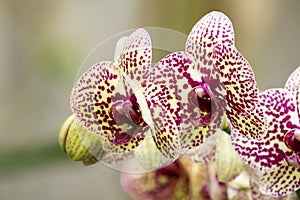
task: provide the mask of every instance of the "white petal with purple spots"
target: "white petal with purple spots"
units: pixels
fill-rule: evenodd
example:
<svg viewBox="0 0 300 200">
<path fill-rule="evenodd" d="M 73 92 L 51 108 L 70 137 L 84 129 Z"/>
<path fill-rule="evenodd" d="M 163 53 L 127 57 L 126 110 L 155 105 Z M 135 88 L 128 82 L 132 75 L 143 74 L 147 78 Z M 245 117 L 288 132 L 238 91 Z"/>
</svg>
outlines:
<svg viewBox="0 0 300 200">
<path fill-rule="evenodd" d="M 286 165 L 285 158 L 286 155 L 290 155 L 292 153 L 290 149 L 286 146 L 284 140 L 285 134 L 298 127 L 299 123 L 298 117 L 295 111 L 296 108 L 294 99 L 290 97 L 287 91 L 283 89 L 270 89 L 265 91 L 259 95 L 260 106 L 263 110 L 265 114 L 267 121 L 267 131 L 265 135 L 259 140 L 249 139 L 237 131 L 233 127 L 232 132 L 232 141 L 236 151 L 237 151 L 244 161 L 254 168 L 260 170 L 273 170 L 279 167 Z"/>
</svg>

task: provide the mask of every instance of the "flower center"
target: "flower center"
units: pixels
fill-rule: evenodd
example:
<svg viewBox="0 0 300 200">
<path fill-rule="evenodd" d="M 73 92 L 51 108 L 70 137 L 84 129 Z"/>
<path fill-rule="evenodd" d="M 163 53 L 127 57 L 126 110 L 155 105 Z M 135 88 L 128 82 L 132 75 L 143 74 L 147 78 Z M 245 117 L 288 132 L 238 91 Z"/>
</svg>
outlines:
<svg viewBox="0 0 300 200">
<path fill-rule="evenodd" d="M 287 147 L 293 151 L 295 153 L 299 153 L 300 151 L 300 130 L 299 128 L 297 129 L 293 129 L 286 133 L 284 137 L 284 141 Z"/>
<path fill-rule="evenodd" d="M 299 128 L 297 129 L 293 129 L 286 133 L 284 137 L 284 141 L 287 147 L 293 151 L 293 154 L 291 155 L 285 155 L 285 159 L 289 166 L 300 167 L 300 130 Z"/>
<path fill-rule="evenodd" d="M 211 100 L 211 96 L 212 94 L 206 83 L 200 82 L 188 95 L 188 101 L 194 106 L 200 109 L 200 117 L 192 119 L 192 123 L 196 126 L 206 126 L 210 124 L 213 119 L 212 110 L 212 103 L 214 103 L 215 102 Z"/>
<path fill-rule="evenodd" d="M 141 128 L 146 126 L 147 125 L 143 119 L 142 114 L 140 110 L 135 96 L 133 95 L 127 100 L 123 100 L 115 102 L 112 106 L 110 110 L 110 114 L 119 128 L 121 129 L 121 131 L 115 134 L 115 138 L 112 142 L 119 144 L 125 144 L 129 142 L 132 137 L 133 136 L 137 133 L 141 131 Z"/>
<path fill-rule="evenodd" d="M 300 157 L 300 152 L 297 153 L 291 156 L 285 155 L 285 159 L 288 165 L 293 167 L 300 168 L 300 159 L 299 155 Z"/>
</svg>

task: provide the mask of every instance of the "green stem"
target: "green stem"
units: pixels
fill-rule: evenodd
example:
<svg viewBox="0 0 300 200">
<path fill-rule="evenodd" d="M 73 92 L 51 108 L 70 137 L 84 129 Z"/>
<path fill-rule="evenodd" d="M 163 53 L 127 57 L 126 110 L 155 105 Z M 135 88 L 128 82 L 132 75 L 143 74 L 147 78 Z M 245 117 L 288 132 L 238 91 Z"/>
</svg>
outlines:
<svg viewBox="0 0 300 200">
<path fill-rule="evenodd" d="M 300 200 L 300 189 L 299 189 L 295 192 L 297 196 Z"/>
<path fill-rule="evenodd" d="M 221 128 L 223 131 L 230 135 L 231 133 L 231 129 L 230 124 L 226 123 L 228 122 L 225 114 L 223 117 Z"/>
</svg>

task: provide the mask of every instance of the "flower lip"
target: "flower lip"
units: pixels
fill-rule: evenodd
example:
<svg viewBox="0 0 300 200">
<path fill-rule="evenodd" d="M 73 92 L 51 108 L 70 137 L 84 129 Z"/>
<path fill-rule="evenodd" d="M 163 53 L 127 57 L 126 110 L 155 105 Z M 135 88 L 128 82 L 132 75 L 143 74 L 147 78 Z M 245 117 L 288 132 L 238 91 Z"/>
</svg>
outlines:
<svg viewBox="0 0 300 200">
<path fill-rule="evenodd" d="M 296 167 L 296 168 L 300 168 L 300 160 L 299 155 L 300 157 L 300 152 L 297 153 L 297 154 L 290 156 L 285 155 L 285 160 L 289 166 Z"/>
<path fill-rule="evenodd" d="M 198 97 L 203 98 L 205 98 L 210 99 L 207 89 L 206 84 L 198 84 L 200 85 L 196 86 L 194 90 Z"/>
<path fill-rule="evenodd" d="M 203 82 L 197 82 L 199 83 L 195 86 L 193 88 L 188 94 L 188 102 L 195 107 L 200 109 L 201 116 L 200 117 L 195 119 L 191 119 L 192 124 L 195 126 L 207 126 L 212 122 L 214 121 L 216 116 L 212 111 L 212 109 L 217 108 L 217 102 L 215 102 L 214 94 L 211 91 L 207 84 Z"/>
<path fill-rule="evenodd" d="M 297 129 L 293 129 L 285 134 L 284 139 L 284 141 L 287 147 L 293 151 L 295 153 L 300 153 L 300 142 L 299 137 L 300 133 L 300 129 L 299 128 Z"/>
<path fill-rule="evenodd" d="M 132 137 L 133 136 L 137 133 L 141 131 L 141 128 L 147 126 L 147 125 L 144 120 L 143 120 L 141 111 L 139 110 L 139 106 L 136 100 L 136 98 L 134 94 L 128 99 L 130 100 L 123 100 L 115 102 L 110 109 L 109 114 L 120 128 L 121 130 L 120 132 L 116 133 L 114 139 L 109 141 L 118 144 L 125 144 L 129 142 Z"/>
</svg>

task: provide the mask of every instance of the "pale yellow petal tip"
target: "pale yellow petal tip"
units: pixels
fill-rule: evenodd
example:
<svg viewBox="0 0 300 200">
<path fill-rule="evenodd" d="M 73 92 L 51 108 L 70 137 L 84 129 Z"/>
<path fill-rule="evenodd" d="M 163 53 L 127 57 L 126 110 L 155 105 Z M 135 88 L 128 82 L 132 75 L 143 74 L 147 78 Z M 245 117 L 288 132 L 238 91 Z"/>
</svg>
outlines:
<svg viewBox="0 0 300 200">
<path fill-rule="evenodd" d="M 249 175 L 249 171 L 244 169 L 235 179 L 229 182 L 228 181 L 228 186 L 230 186 L 232 188 L 245 191 L 250 191 L 250 186 L 249 179 L 250 179 Z"/>
<path fill-rule="evenodd" d="M 128 38 L 128 36 L 127 36 L 120 38 L 117 42 L 115 49 L 114 61 L 115 60 L 117 60 L 122 53 L 123 49 L 125 43 Z"/>
</svg>

